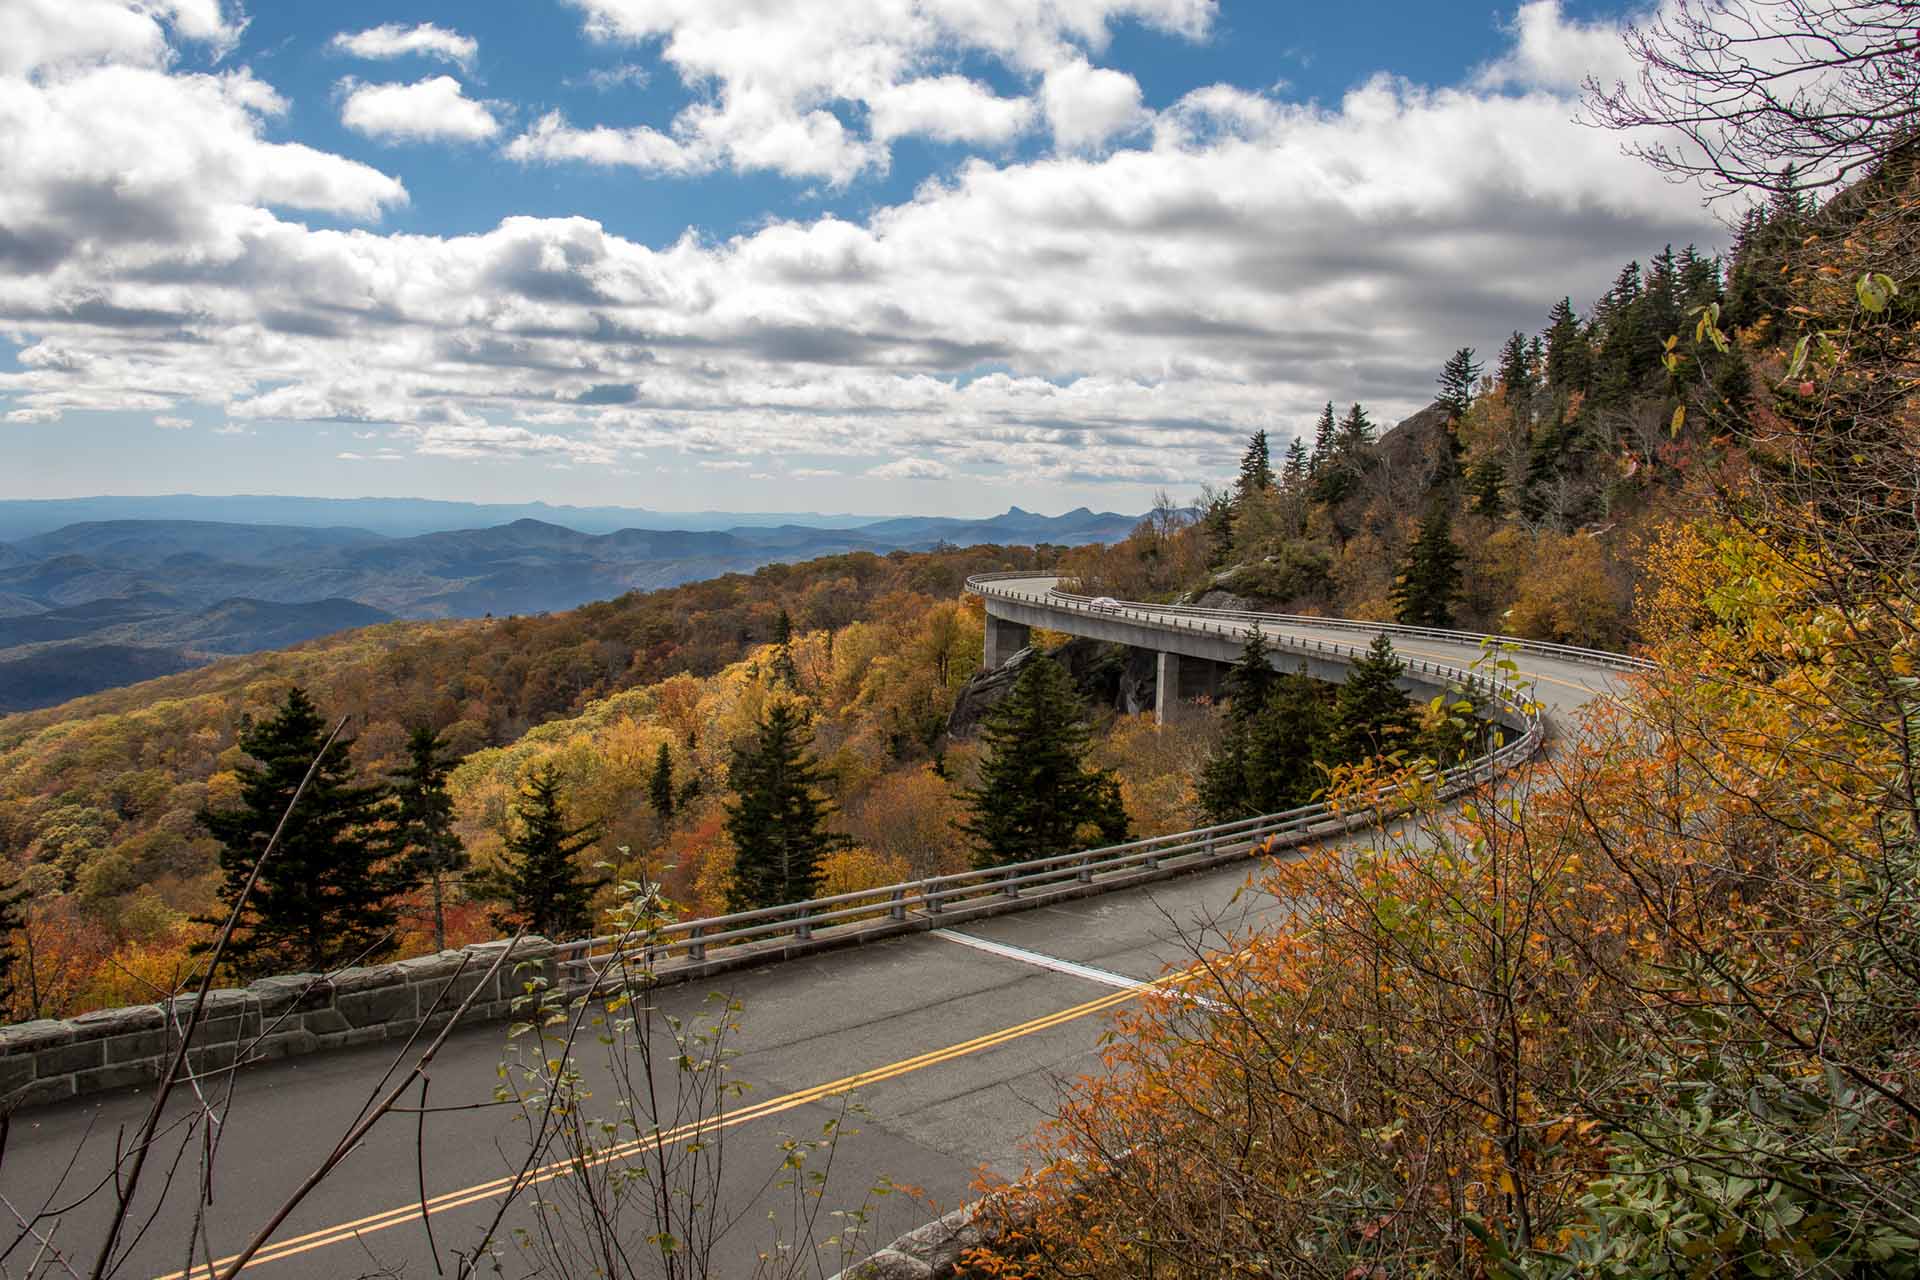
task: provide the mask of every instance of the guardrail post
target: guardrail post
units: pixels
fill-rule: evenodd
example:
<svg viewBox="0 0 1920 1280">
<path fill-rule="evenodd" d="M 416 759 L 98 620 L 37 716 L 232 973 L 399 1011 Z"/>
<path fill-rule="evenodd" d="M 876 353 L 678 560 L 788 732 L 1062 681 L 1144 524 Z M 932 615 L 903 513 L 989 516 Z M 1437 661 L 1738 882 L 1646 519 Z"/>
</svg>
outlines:
<svg viewBox="0 0 1920 1280">
<path fill-rule="evenodd" d="M 892 920 L 903 921 L 906 917 L 906 911 L 904 903 L 905 890 L 903 886 L 894 889 L 891 894 L 889 913 Z"/>
<path fill-rule="evenodd" d="M 1002 892 L 1007 898 L 1017 898 L 1019 894 L 1018 886 L 1013 882 L 1017 873 L 1011 869 L 1005 874 Z"/>
<path fill-rule="evenodd" d="M 936 916 L 940 914 L 943 908 L 943 899 L 941 895 L 944 891 L 939 889 L 929 890 L 922 883 L 921 894 L 923 901 L 922 908 L 925 913 L 931 916 Z"/>
<path fill-rule="evenodd" d="M 811 939 L 813 933 L 812 926 L 812 916 L 803 914 L 794 921 L 796 939 L 804 941 Z"/>
<path fill-rule="evenodd" d="M 1076 879 L 1082 884 L 1089 884 L 1094 880 L 1089 857 L 1082 857 L 1076 864 Z"/>
<path fill-rule="evenodd" d="M 706 948 L 703 940 L 705 933 L 704 926 L 696 924 L 689 930 L 687 953 L 690 959 L 697 962 L 702 961 L 706 958 Z"/>
</svg>

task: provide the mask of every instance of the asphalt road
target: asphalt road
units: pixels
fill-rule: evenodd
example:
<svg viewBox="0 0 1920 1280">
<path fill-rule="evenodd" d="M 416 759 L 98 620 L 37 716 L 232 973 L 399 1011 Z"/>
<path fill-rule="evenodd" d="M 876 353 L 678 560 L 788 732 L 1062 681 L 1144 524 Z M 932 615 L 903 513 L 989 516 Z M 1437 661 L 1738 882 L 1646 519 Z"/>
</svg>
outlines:
<svg viewBox="0 0 1920 1280">
<path fill-rule="evenodd" d="M 1214 928 L 1237 928 L 1285 908 L 1260 891 L 1239 893 L 1256 867 L 1229 867 L 1172 881 L 729 975 L 723 990 L 742 1005 L 730 1074 L 745 1090 L 729 1102 L 715 1197 L 731 1224 L 714 1247 L 712 1275 L 750 1275 L 773 1234 L 767 1217 L 792 1199 L 776 1183 L 783 1136 L 813 1137 L 838 1118 L 848 1127 L 835 1145 L 821 1203 L 828 1208 L 854 1208 L 887 1179 L 920 1191 L 873 1198 L 864 1237 L 880 1243 L 967 1199 L 979 1169 L 1014 1175 L 1023 1167 L 1022 1142 L 1048 1111 L 1061 1082 L 1093 1069 L 1104 1019 L 1142 983 L 1187 963 L 1192 946 Z M 272 1280 L 370 1275 L 432 1276 L 474 1245 L 500 1204 L 498 1182 L 517 1168 L 529 1146 L 517 1111 L 488 1105 L 509 1049 L 501 1026 L 456 1031 L 432 1068 L 430 1106 L 459 1109 L 389 1116 L 290 1217 L 246 1273 Z M 120 1276 L 177 1277 L 193 1261 L 233 1255 L 336 1143 L 395 1058 L 391 1045 L 265 1063 L 239 1073 L 219 1134 L 207 1207 L 195 1235 L 200 1149 L 186 1151 L 169 1181 L 172 1147 L 154 1158 L 134 1221 L 146 1223 Z M 112 1170 L 114 1144 L 144 1118 L 149 1095 L 137 1089 L 15 1115 L 0 1168 L 0 1216 L 75 1200 Z M 1523 654 L 1516 659 L 1552 715 L 1562 717 L 1610 686 L 1609 672 Z M 105 1214 L 98 1197 L 42 1225 L 55 1245 L 92 1259 Z M 710 989 L 678 988 L 657 993 L 658 1016 L 693 1020 L 709 1007 Z M 588 1044 L 579 1056 L 599 1108 L 614 1105 L 599 1046 Z M 1408 639 L 1401 651 L 1468 664 L 1478 646 Z M 26 1275 L 39 1242 L 24 1240 L 0 1263 L 0 1275 Z M 536 1261 L 508 1241 L 500 1266 L 506 1275 L 535 1274 Z M 1287 629 L 1351 644 L 1366 638 L 1340 629 Z M 840 1231 L 840 1218 L 813 1222 L 816 1241 Z M 171 1104 L 170 1119 L 199 1105 L 191 1094 Z M 530 1211 L 512 1207 L 508 1226 L 532 1224 Z M 828 1274 L 841 1262 L 832 1248 L 816 1256 Z M 541 1184 L 542 1195 L 561 1192 L 565 1179 Z M 847 1085 L 860 1113 L 842 1112 Z"/>
</svg>

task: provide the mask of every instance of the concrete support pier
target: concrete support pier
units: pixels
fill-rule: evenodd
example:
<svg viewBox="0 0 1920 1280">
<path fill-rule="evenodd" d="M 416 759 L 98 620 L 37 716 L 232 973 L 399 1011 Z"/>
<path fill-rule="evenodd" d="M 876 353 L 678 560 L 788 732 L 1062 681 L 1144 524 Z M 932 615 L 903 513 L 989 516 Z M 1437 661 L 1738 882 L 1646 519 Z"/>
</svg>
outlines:
<svg viewBox="0 0 1920 1280">
<path fill-rule="evenodd" d="M 1208 659 L 1191 657 L 1160 650 L 1157 654 L 1155 697 L 1156 723 L 1166 724 L 1181 714 L 1194 710 L 1194 704 L 1201 698 L 1218 699 L 1223 664 Z"/>
<path fill-rule="evenodd" d="M 988 671 L 996 670 L 1015 654 L 1030 644 L 1030 626 L 1001 619 L 988 614 L 985 619 L 983 666 Z"/>
</svg>

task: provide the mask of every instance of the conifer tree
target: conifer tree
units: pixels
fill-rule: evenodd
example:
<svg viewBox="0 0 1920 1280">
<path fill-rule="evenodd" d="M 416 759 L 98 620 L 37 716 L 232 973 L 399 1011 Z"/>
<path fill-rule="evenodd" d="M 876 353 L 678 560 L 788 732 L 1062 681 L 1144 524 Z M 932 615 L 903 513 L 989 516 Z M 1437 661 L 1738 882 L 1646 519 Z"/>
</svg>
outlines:
<svg viewBox="0 0 1920 1280">
<path fill-rule="evenodd" d="M 1469 494 L 1475 513 L 1496 519 L 1504 510 L 1505 465 L 1497 456 L 1488 455 L 1475 465 L 1469 478 Z"/>
<path fill-rule="evenodd" d="M 674 815 L 676 797 L 671 753 L 667 744 L 662 742 L 658 749 L 648 788 L 649 802 L 659 822 L 663 828 L 671 824 Z"/>
<path fill-rule="evenodd" d="M 1376 635 L 1367 655 L 1352 664 L 1336 698 L 1330 734 L 1331 759 L 1349 764 L 1398 749 L 1407 744 L 1415 724 L 1413 709 L 1396 683 L 1405 670 L 1386 634 Z"/>
<path fill-rule="evenodd" d="M 388 863 L 381 823 L 381 788 L 354 782 L 348 742 L 336 739 L 322 754 L 328 728 L 319 710 L 302 689 L 294 687 L 271 719 L 241 727 L 236 743 L 251 760 L 235 768 L 241 803 L 231 810 L 202 809 L 197 820 L 222 846 L 217 858 L 222 880 L 216 891 L 223 910 L 198 922 L 219 925 L 243 891 L 255 864 L 285 815 L 281 838 L 248 898 L 225 954 L 241 976 L 297 971 L 318 972 L 376 957 L 387 950 L 396 919 L 391 899 L 406 883 L 405 871 Z M 298 806 L 289 806 L 314 760 L 319 762 Z"/>
<path fill-rule="evenodd" d="M 1392 592 L 1399 622 L 1417 626 L 1446 627 L 1452 626 L 1452 605 L 1459 592 L 1461 552 L 1451 539 L 1451 519 L 1445 504 L 1437 504 L 1422 522 L 1409 554 L 1409 559 Z"/>
<path fill-rule="evenodd" d="M 1304 484 L 1309 473 L 1309 460 L 1306 446 L 1300 438 L 1296 437 L 1289 444 L 1285 457 L 1281 474 L 1283 482 L 1290 490 L 1299 491 Z"/>
<path fill-rule="evenodd" d="M 1502 349 L 1497 380 L 1505 390 L 1510 406 L 1531 397 L 1532 390 L 1532 372 L 1528 357 L 1527 340 L 1518 330 L 1512 332 Z"/>
<path fill-rule="evenodd" d="M 1238 503 L 1274 487 L 1274 473 L 1272 469 L 1267 433 L 1262 428 L 1252 435 L 1242 459 L 1235 489 L 1235 498 Z"/>
<path fill-rule="evenodd" d="M 28 925 L 22 908 L 28 896 L 26 886 L 15 880 L 0 884 L 0 1022 L 7 1019 L 14 999 L 16 984 L 13 971 L 18 962 L 17 937 Z"/>
<path fill-rule="evenodd" d="M 773 672 L 776 681 L 784 684 L 789 688 L 797 688 L 798 674 L 793 661 L 791 647 L 793 628 L 791 616 L 783 606 L 776 616 L 773 632 L 773 642 L 776 647 L 773 662 Z"/>
<path fill-rule="evenodd" d="M 1475 359 L 1475 349 L 1463 347 L 1457 350 L 1445 363 L 1439 379 L 1440 393 L 1436 400 L 1447 413 L 1450 426 L 1468 413 L 1481 370 Z"/>
<path fill-rule="evenodd" d="M 1328 754 L 1331 723 L 1323 685 L 1308 676 L 1303 666 L 1298 672 L 1279 677 L 1258 714 L 1250 721 L 1245 762 L 1250 813 L 1276 813 L 1308 803 L 1324 783 L 1321 763 Z"/>
<path fill-rule="evenodd" d="M 1360 403 L 1354 403 L 1332 433 L 1328 455 L 1316 475 L 1314 497 L 1327 504 L 1336 504 L 1351 494 L 1373 462 L 1373 424 Z"/>
<path fill-rule="evenodd" d="M 1257 627 L 1249 631 L 1240 657 L 1224 678 L 1222 693 L 1230 705 L 1232 717 L 1244 720 L 1257 713 L 1281 678 L 1271 665 L 1268 648 L 1263 635 Z"/>
<path fill-rule="evenodd" d="M 1090 742 L 1085 707 L 1062 667 L 1050 659 L 1036 656 L 1024 665 L 1007 696 L 987 714 L 980 733 L 985 750 L 980 766 L 979 785 L 960 794 L 971 815 L 958 826 L 975 841 L 975 866 L 984 868 L 1068 851 L 1091 842 L 1111 843 L 1126 840 L 1129 825 L 1114 777 L 1087 764 Z"/>
<path fill-rule="evenodd" d="M 512 809 L 512 820 L 504 834 L 500 865 L 472 878 L 469 886 L 476 895 L 502 904 L 495 923 L 524 925 L 528 933 L 552 939 L 573 939 L 592 934 L 592 897 L 603 881 L 585 875 L 574 858 L 598 839 L 597 823 L 571 827 L 561 798 L 559 769 L 549 763 L 534 768 Z"/>
<path fill-rule="evenodd" d="M 1569 299 L 1564 297 L 1550 310 L 1546 344 L 1547 377 L 1549 386 L 1562 408 L 1570 396 L 1586 389 L 1591 371 L 1591 354 Z"/>
<path fill-rule="evenodd" d="M 410 731 L 407 764 L 388 780 L 392 804 L 392 824 L 387 834 L 395 867 L 402 869 L 411 883 L 426 882 L 431 888 L 436 949 L 446 949 L 444 898 L 446 878 L 465 870 L 469 861 L 466 849 L 454 831 L 453 802 L 447 787 L 448 762 L 443 755 L 444 743 L 430 726 L 420 725 Z"/>
<path fill-rule="evenodd" d="M 1209 568 L 1218 568 L 1227 564 L 1233 556 L 1235 518 L 1231 496 L 1225 493 L 1217 493 L 1208 501 L 1204 518 L 1204 528 L 1207 541 Z"/>
<path fill-rule="evenodd" d="M 1336 433 L 1336 421 L 1333 404 L 1330 400 L 1324 407 L 1316 423 L 1314 444 L 1308 460 L 1308 473 L 1310 477 L 1317 477 L 1332 458 Z"/>
<path fill-rule="evenodd" d="M 821 859 L 847 842 L 826 828 L 834 808 L 823 792 L 823 774 L 808 751 L 812 736 L 802 708 L 790 700 L 777 700 L 770 705 L 751 738 L 734 747 L 728 780 L 736 799 L 727 805 L 725 823 L 735 850 L 734 880 L 729 891 L 730 908 L 740 911 L 803 901 L 815 895 Z"/>
<path fill-rule="evenodd" d="M 1220 740 L 1206 761 L 1196 785 L 1202 807 L 1219 823 L 1255 814 L 1249 781 L 1248 760 L 1252 721 L 1259 716 L 1279 678 L 1271 666 L 1263 634 L 1256 628 L 1249 633 L 1240 658 L 1225 676 L 1222 692 L 1227 704 L 1225 722 Z"/>
</svg>

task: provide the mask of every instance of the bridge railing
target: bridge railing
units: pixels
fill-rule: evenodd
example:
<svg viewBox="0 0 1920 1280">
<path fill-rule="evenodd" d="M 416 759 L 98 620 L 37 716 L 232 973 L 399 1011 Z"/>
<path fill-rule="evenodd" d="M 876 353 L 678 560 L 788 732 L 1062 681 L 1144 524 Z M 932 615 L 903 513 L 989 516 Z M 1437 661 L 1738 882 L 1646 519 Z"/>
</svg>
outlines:
<svg viewBox="0 0 1920 1280">
<path fill-rule="evenodd" d="M 1131 616 L 1143 620 L 1164 617 L 1213 619 L 1348 631 L 1370 635 L 1382 633 L 1474 645 L 1489 643 L 1581 664 L 1636 671 L 1653 671 L 1656 665 L 1643 658 L 1607 651 L 1506 635 L 1414 626 L 1396 623 L 1358 621 L 1317 616 L 1215 609 L 1180 605 L 1146 605 L 1124 601 L 1117 607 L 1094 605 L 1099 597 L 1067 592 L 1054 585 L 1048 589 L 1048 603 L 1099 616 Z M 1050 576 L 1029 571 L 971 575 L 966 585 L 977 594 L 991 594 L 981 589 L 994 582 L 1042 578 Z"/>
<path fill-rule="evenodd" d="M 817 945 L 856 933 L 867 937 L 930 928 L 1011 909 L 1021 900 L 1083 893 L 1148 881 L 1306 843 L 1372 825 L 1407 811 L 1411 801 L 1399 794 L 1368 805 L 1343 808 L 1327 802 L 1171 834 L 717 916 L 670 922 L 637 943 L 631 935 L 609 935 L 559 945 L 556 958 L 580 987 L 595 973 L 620 978 L 619 965 L 636 961 L 650 969 L 701 966 L 727 956 L 757 955 L 785 944 Z M 1437 798 L 1447 799 L 1488 781 L 1535 754 L 1546 732 L 1540 710 L 1526 689 L 1505 680 L 1447 664 L 1421 660 L 1407 665 L 1455 684 L 1502 711 L 1519 730 L 1489 753 L 1428 777 Z M 1289 637 L 1293 646 L 1350 660 L 1363 656 L 1365 648 L 1316 638 Z M 1141 609 L 1142 621 L 1221 633 L 1237 630 L 1212 617 L 1151 618 Z M 1106 615 L 1134 612 L 1134 608 L 1097 610 Z M 1031 572 L 1002 575 L 1008 579 L 1036 577 Z M 979 574 L 969 584 L 994 580 Z M 1073 600 L 1065 608 L 1091 608 Z"/>
</svg>

